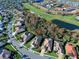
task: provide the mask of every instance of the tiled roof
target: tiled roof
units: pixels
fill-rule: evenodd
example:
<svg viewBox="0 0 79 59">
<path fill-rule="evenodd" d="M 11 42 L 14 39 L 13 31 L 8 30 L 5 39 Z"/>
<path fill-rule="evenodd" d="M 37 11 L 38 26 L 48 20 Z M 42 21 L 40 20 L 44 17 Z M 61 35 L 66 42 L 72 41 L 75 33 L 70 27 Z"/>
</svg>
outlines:
<svg viewBox="0 0 79 59">
<path fill-rule="evenodd" d="M 72 54 L 74 58 L 78 59 L 77 58 L 77 54 L 76 51 L 74 47 L 71 43 L 67 43 L 65 47 L 66 51 L 67 56 L 68 55 Z"/>
</svg>

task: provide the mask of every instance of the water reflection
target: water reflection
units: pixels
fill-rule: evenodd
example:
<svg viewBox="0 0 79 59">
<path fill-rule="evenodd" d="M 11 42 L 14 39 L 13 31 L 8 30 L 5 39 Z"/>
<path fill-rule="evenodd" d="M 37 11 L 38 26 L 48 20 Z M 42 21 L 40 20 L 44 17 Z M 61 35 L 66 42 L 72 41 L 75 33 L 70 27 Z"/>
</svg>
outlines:
<svg viewBox="0 0 79 59">
<path fill-rule="evenodd" d="M 61 21 L 57 19 L 54 19 L 52 22 L 63 28 L 69 29 L 70 30 L 79 29 L 79 26 L 78 26 L 71 24 Z"/>
</svg>

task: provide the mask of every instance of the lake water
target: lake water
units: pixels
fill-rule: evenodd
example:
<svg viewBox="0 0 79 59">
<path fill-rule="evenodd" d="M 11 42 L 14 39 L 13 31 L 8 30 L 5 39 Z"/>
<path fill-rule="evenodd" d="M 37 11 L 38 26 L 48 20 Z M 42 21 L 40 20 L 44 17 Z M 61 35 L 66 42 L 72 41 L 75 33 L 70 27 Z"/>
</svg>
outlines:
<svg viewBox="0 0 79 59">
<path fill-rule="evenodd" d="M 71 24 L 64 22 L 56 19 L 52 21 L 54 23 L 63 28 L 69 29 L 70 30 L 79 29 L 79 26 L 78 26 Z"/>
</svg>

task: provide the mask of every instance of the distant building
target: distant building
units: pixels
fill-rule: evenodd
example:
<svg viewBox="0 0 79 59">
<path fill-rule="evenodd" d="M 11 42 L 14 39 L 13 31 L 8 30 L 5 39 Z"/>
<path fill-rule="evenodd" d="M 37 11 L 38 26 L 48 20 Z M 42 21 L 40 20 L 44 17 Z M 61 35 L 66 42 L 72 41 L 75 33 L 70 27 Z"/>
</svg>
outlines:
<svg viewBox="0 0 79 59">
<path fill-rule="evenodd" d="M 75 0 L 59 0 L 57 1 L 58 3 L 67 4 L 74 7 L 78 7 L 79 5 L 79 1 Z"/>
</svg>

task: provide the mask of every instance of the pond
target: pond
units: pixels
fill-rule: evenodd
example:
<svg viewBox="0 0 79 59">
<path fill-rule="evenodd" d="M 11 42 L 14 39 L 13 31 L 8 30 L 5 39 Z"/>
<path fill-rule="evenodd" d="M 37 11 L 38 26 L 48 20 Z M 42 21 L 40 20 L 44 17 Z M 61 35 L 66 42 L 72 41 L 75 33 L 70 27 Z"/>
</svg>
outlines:
<svg viewBox="0 0 79 59">
<path fill-rule="evenodd" d="M 65 28 L 71 30 L 79 29 L 79 26 L 78 26 L 71 24 L 61 21 L 57 19 L 54 19 L 52 22 L 63 28 Z"/>
</svg>

